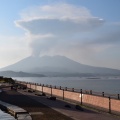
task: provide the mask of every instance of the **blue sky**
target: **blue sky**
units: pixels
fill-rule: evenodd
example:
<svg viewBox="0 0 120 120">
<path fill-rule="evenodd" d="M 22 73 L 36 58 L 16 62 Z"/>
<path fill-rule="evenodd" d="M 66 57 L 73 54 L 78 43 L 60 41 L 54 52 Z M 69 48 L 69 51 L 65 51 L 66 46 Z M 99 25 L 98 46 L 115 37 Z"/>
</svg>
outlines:
<svg viewBox="0 0 120 120">
<path fill-rule="evenodd" d="M 31 55 L 35 56 L 52 55 L 63 55 L 81 63 L 96 66 L 120 69 L 120 35 L 120 17 L 119 13 L 120 9 L 120 0 L 11 0 L 13 1 L 5 0 L 1 0 L 0 3 L 0 47 L 0 68 L 14 63 L 26 57 Z"/>
</svg>

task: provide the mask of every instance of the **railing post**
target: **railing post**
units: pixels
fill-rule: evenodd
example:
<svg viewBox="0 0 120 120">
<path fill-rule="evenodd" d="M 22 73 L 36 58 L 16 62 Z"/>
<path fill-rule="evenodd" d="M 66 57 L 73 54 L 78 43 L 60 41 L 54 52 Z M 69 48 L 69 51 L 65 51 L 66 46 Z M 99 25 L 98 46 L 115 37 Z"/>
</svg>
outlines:
<svg viewBox="0 0 120 120">
<path fill-rule="evenodd" d="M 52 96 L 52 85 L 50 85 L 51 91 L 51 98 Z"/>
<path fill-rule="evenodd" d="M 31 82 L 30 84 L 30 90 L 31 88 Z"/>
<path fill-rule="evenodd" d="M 81 106 L 82 104 L 82 89 L 80 90 L 81 94 Z"/>
<path fill-rule="evenodd" d="M 118 100 L 120 97 L 118 93 L 118 95 Z"/>
<path fill-rule="evenodd" d="M 74 88 L 72 88 L 72 92 L 74 92 Z"/>
<path fill-rule="evenodd" d="M 108 96 L 109 100 L 109 113 L 111 113 L 111 98 L 109 97 Z"/>
<path fill-rule="evenodd" d="M 102 92 L 102 96 L 104 97 L 104 92 Z"/>
<path fill-rule="evenodd" d="M 42 92 L 43 94 L 43 89 L 44 83 L 42 86 Z"/>
<path fill-rule="evenodd" d="M 37 89 L 37 83 L 35 83 L 35 92 Z"/>
<path fill-rule="evenodd" d="M 65 87 L 66 92 L 67 91 L 67 87 Z"/>
<path fill-rule="evenodd" d="M 64 88 L 63 90 L 63 101 L 64 99 Z"/>
<path fill-rule="evenodd" d="M 90 94 L 92 95 L 92 90 L 90 90 Z"/>
</svg>

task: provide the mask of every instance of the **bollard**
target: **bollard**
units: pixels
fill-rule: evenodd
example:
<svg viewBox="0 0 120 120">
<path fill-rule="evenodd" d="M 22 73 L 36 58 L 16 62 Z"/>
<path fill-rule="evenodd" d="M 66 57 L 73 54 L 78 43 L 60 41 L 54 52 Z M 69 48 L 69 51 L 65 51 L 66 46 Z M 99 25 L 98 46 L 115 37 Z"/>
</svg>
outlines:
<svg viewBox="0 0 120 120">
<path fill-rule="evenodd" d="M 56 89 L 56 85 L 54 88 Z"/>
<path fill-rule="evenodd" d="M 61 91 L 61 87 L 60 85 L 60 89 Z"/>
</svg>

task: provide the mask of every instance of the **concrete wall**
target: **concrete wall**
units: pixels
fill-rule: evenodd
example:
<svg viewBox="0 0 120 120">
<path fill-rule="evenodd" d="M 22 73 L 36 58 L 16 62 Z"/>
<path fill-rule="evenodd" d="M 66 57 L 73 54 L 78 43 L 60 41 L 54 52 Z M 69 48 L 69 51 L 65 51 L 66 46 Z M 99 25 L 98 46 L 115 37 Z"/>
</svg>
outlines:
<svg viewBox="0 0 120 120">
<path fill-rule="evenodd" d="M 42 86 L 37 85 L 36 87 L 36 91 L 37 90 L 42 92 Z"/>
<path fill-rule="evenodd" d="M 31 84 L 31 89 L 36 90 L 36 85 L 35 84 Z"/>
<path fill-rule="evenodd" d="M 27 84 L 27 88 L 31 88 L 31 84 Z"/>
<path fill-rule="evenodd" d="M 112 111 L 111 112 L 115 114 L 116 114 L 116 113 L 120 115 L 120 100 L 112 99 L 111 100 L 111 109 Z"/>
<path fill-rule="evenodd" d="M 47 87 L 43 87 L 43 92 L 50 94 L 51 94 L 51 88 Z"/>
<path fill-rule="evenodd" d="M 59 97 L 63 97 L 63 90 L 53 88 L 52 91 L 52 95 L 59 96 Z"/>
<path fill-rule="evenodd" d="M 42 91 L 51 95 L 61 97 L 63 99 L 71 100 L 76 101 L 76 102 L 81 104 L 82 101 L 82 104 L 88 106 L 93 107 L 97 109 L 102 110 L 116 114 L 119 114 L 120 116 L 120 100 L 116 99 L 110 99 L 106 97 L 101 96 L 97 96 L 88 94 L 82 94 L 81 96 L 81 93 L 69 91 L 61 89 L 48 87 L 44 86 L 39 86 L 41 85 L 27 83 L 27 85 L 26 83 L 27 87 L 32 89 L 37 90 L 41 92 L 42 92 Z"/>
<path fill-rule="evenodd" d="M 64 98 L 65 98 L 76 101 L 77 102 L 81 102 L 80 93 L 73 92 L 69 91 L 64 91 Z"/>
<path fill-rule="evenodd" d="M 97 109 L 99 106 L 99 109 L 107 111 L 109 111 L 109 98 L 101 97 L 102 96 L 97 96 L 85 94 L 84 93 L 82 97 L 84 98 L 82 98 L 83 104 L 84 104 L 88 105 L 92 107 L 95 106 Z"/>
</svg>

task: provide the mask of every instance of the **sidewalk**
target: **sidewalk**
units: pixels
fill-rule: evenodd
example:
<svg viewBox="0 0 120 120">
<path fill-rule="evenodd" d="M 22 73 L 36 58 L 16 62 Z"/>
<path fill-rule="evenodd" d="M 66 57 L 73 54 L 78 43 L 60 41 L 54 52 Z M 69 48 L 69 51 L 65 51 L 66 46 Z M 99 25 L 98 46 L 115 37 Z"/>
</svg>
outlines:
<svg viewBox="0 0 120 120">
<path fill-rule="evenodd" d="M 57 99 L 56 101 L 50 100 L 48 99 L 44 96 L 36 96 L 34 92 L 32 93 L 22 91 L 24 90 L 19 90 L 19 92 L 25 95 L 26 95 L 31 98 L 43 104 L 48 106 L 57 111 L 75 120 L 120 120 L 120 117 L 114 116 L 110 114 L 106 113 L 99 113 L 95 111 L 94 111 L 84 108 L 84 111 L 76 110 L 75 108 L 75 104 L 73 104 L 60 100 Z M 72 108 L 65 107 L 65 105 L 68 105 Z"/>
</svg>

